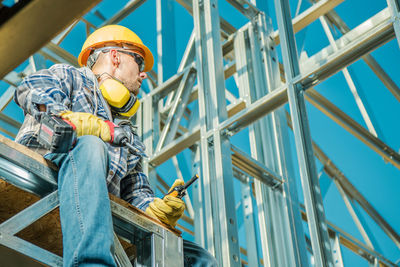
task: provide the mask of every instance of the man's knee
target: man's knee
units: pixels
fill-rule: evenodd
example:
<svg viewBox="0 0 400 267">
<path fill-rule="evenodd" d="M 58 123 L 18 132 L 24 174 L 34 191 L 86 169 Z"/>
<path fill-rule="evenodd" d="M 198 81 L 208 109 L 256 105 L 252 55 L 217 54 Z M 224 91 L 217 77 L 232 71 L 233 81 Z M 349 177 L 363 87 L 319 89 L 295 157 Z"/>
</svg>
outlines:
<svg viewBox="0 0 400 267">
<path fill-rule="evenodd" d="M 89 135 L 78 137 L 76 145 L 74 148 L 75 151 L 79 150 L 79 152 L 80 152 L 87 155 L 87 160 L 93 159 L 98 160 L 104 159 L 105 161 L 107 158 L 107 147 L 103 140 L 100 138 L 95 136 Z"/>
</svg>

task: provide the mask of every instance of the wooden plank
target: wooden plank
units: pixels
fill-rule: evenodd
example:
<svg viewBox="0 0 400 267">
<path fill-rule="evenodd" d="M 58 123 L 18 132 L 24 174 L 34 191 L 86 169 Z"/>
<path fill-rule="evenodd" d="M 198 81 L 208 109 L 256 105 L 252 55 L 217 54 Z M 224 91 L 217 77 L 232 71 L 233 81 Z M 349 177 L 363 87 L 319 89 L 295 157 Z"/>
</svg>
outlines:
<svg viewBox="0 0 400 267">
<path fill-rule="evenodd" d="M 15 142 L 1 135 L 0 136 L 0 143 L 2 143 L 15 150 L 35 160 L 39 163 L 48 167 L 56 171 L 58 170 L 57 166 L 51 162 L 43 158 L 43 156 L 31 150 L 25 146 Z"/>
</svg>

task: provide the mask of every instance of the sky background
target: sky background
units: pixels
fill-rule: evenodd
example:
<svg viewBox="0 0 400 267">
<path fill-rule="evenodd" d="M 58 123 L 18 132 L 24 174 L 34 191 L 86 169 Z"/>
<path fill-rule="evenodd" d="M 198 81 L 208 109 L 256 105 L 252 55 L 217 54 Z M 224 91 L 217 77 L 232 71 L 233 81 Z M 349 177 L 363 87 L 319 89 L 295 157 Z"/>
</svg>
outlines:
<svg viewBox="0 0 400 267">
<path fill-rule="evenodd" d="M 351 182 L 394 229 L 400 234 L 400 170 L 384 160 L 364 144 L 323 114 L 308 102 L 307 109 L 312 138 Z M 400 129 L 399 118 L 400 104 L 373 73 L 363 60 L 359 60 L 348 67 L 354 81 L 381 140 L 398 153 L 400 147 Z M 322 170 L 322 165 L 317 161 L 317 169 L 321 176 L 320 180 L 321 186 L 327 189 L 324 199 L 325 211 L 327 219 L 361 241 L 363 240 L 351 218 L 336 187 Z M 136 32 L 153 53 L 157 62 L 157 37 L 155 0 L 149 0 L 120 23 Z M 359 123 L 366 127 L 349 88 L 346 83 L 342 72 L 338 72 L 319 85 L 315 89 Z M 387 6 L 386 0 L 346 0 L 335 9 L 348 26 L 352 29 Z M 299 54 L 305 52 L 310 57 L 329 44 L 320 22 L 316 21 L 295 35 Z M 399 43 L 394 39 L 370 53 L 390 76 L 396 84 L 400 86 L 400 58 Z M 193 28 L 193 17 L 181 6 L 174 1 L 177 64 L 176 71 Z M 378 244 L 376 250 L 394 262 L 400 259 L 400 250 L 360 208 L 361 213 Z M 120 10 L 128 1 L 104 0 L 84 17 L 95 25 L 100 25 L 102 21 L 94 12 L 99 11 L 105 18 L 109 18 Z M 86 38 L 84 22 L 79 22 L 60 46 L 75 56 L 79 54 L 81 46 Z M 238 29 L 249 21 L 225 1 L 219 1 L 220 15 Z M 346 266 L 368 266 L 368 263 L 342 246 L 342 253 Z M 247 129 L 232 137 L 232 143 L 250 154 Z M 176 176 L 172 163 L 168 161 L 157 169 L 166 181 L 171 185 Z M 3 113 L 21 122 L 23 121 L 23 113 L 12 101 Z M 295 168 L 298 190 L 302 202 L 301 187 L 295 150 L 293 134 L 288 130 L 291 139 L 292 159 Z M 185 177 L 189 180 L 190 154 L 186 150 L 179 159 L 186 158 L 185 163 L 181 167 Z M 264 10 L 272 19 L 273 28 L 277 29 L 273 0 L 269 2 Z M 238 191 L 239 183 L 235 180 L 235 194 L 239 223 L 243 218 Z M 226 88 L 235 93 L 237 89 L 233 78 L 226 80 Z M 240 245 L 246 247 L 244 237 L 244 227 L 240 226 Z M 290 0 L 292 17 L 298 7 L 298 1 Z M 300 11 L 307 9 L 311 4 L 307 1 L 302 1 Z M 0 126 L 16 134 L 16 129 L 10 128 L 1 121 Z M 0 91 L 4 92 L 9 86 L 0 80 Z M 20 72 L 28 65 L 26 61 L 15 70 Z M 340 37 L 339 31 L 333 31 L 335 38 Z M 185 239 L 193 239 L 190 235 L 184 234 Z M 284 107 L 289 111 L 288 104 Z M 47 66 L 52 64 L 49 60 Z"/>
</svg>

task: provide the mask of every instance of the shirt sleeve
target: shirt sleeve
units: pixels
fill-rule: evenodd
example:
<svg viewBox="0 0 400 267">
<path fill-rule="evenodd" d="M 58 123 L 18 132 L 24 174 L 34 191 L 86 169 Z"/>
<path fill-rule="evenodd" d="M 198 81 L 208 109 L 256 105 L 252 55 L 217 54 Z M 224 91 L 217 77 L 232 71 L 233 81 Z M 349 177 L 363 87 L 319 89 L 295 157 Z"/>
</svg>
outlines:
<svg viewBox="0 0 400 267">
<path fill-rule="evenodd" d="M 17 104 L 27 113 L 39 120 L 40 118 L 39 104 L 45 104 L 47 113 L 57 114 L 62 111 L 70 109 L 71 101 L 70 99 L 72 90 L 74 85 L 79 79 L 74 79 L 78 72 L 76 68 L 65 64 L 56 64 L 50 68 L 41 70 L 25 78 L 17 88 L 15 92 L 14 99 Z"/>
<path fill-rule="evenodd" d="M 130 203 L 134 206 L 144 211 L 148 206 L 154 199 L 154 193 L 150 186 L 146 175 L 142 172 L 141 163 L 138 163 L 136 168 L 134 170 L 121 180 L 121 198 L 126 201 Z"/>
</svg>

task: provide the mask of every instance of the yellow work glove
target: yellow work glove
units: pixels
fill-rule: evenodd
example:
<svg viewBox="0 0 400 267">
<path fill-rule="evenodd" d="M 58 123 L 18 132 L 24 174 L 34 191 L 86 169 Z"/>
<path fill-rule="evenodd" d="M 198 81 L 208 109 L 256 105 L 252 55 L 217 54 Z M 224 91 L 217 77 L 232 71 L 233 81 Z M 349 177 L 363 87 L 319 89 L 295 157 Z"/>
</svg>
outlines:
<svg viewBox="0 0 400 267">
<path fill-rule="evenodd" d="M 79 112 L 65 111 L 60 114 L 61 118 L 68 121 L 75 126 L 75 130 L 78 137 L 85 135 L 92 135 L 100 137 L 104 142 L 110 142 L 112 138 L 111 132 L 109 124 L 101 119 L 94 115 L 89 113 Z"/>
<path fill-rule="evenodd" d="M 175 227 L 177 222 L 182 216 L 184 212 L 185 208 L 185 204 L 180 198 L 174 197 L 170 195 L 166 195 L 163 199 L 155 198 L 149 205 L 145 211 L 147 214 L 171 226 L 171 227 Z M 174 183 L 169 191 L 170 191 L 175 187 L 184 184 L 184 181 L 180 179 L 176 179 Z"/>
</svg>

